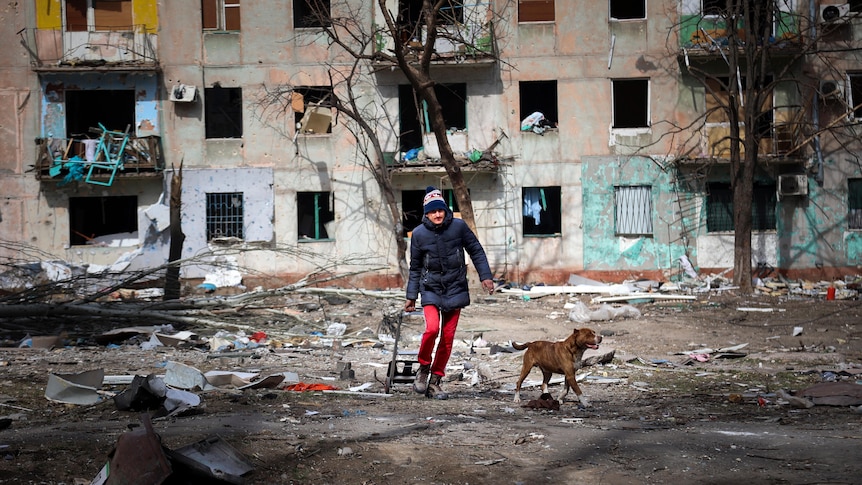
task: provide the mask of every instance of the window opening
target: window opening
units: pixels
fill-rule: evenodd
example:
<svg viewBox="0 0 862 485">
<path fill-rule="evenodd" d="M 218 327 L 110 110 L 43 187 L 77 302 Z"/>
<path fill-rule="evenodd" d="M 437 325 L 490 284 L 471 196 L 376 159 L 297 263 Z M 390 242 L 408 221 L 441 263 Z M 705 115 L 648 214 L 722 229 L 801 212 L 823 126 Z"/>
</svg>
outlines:
<svg viewBox="0 0 862 485">
<path fill-rule="evenodd" d="M 397 23 L 402 33 L 402 40 L 410 40 L 410 38 L 419 36 L 418 27 L 423 23 L 422 10 L 423 0 L 399 0 Z M 464 15 L 463 0 L 448 0 L 442 5 L 438 11 L 438 25 L 447 25 L 460 24 L 464 22 Z"/>
<path fill-rule="evenodd" d="M 751 25 L 755 25 L 751 32 L 756 33 L 759 38 L 767 37 L 773 34 L 773 13 L 774 4 L 771 2 L 764 2 L 761 0 L 744 0 L 747 2 L 748 18 Z M 733 14 L 741 17 L 745 12 L 746 6 L 742 0 L 701 0 L 701 12 L 703 16 L 727 17 Z"/>
<path fill-rule="evenodd" d="M 330 0 L 293 0 L 293 16 L 295 28 L 317 28 L 331 25 L 331 19 Z"/>
<path fill-rule="evenodd" d="M 523 205 L 523 236 L 556 236 L 561 234 L 561 187 L 524 187 L 522 191 Z"/>
<path fill-rule="evenodd" d="M 554 0 L 518 0 L 518 23 L 537 22 L 551 22 L 555 21 L 555 4 Z"/>
<path fill-rule="evenodd" d="M 316 134 L 331 133 L 331 124 L 332 88 L 325 86 L 317 87 L 296 87 L 291 94 L 291 104 L 294 114 L 297 128 L 301 134 Z"/>
<path fill-rule="evenodd" d="M 424 214 L 423 202 L 425 194 L 425 190 L 402 190 L 402 218 L 403 236 L 409 238 L 413 230 L 420 224 Z M 460 211 L 453 189 L 443 189 L 442 192 L 443 197 L 450 209 L 456 214 Z"/>
<path fill-rule="evenodd" d="M 79 245 L 92 244 L 97 237 L 117 234 L 134 233 L 137 240 L 137 196 L 110 196 L 106 197 L 69 197 L 69 213 L 70 245 Z"/>
<path fill-rule="evenodd" d="M 242 88 L 224 88 L 216 86 L 205 88 L 204 102 L 205 106 L 205 135 L 207 139 L 220 138 L 241 138 L 243 133 L 242 124 Z"/>
<path fill-rule="evenodd" d="M 615 191 L 615 234 L 623 236 L 627 235 L 648 236 L 653 234 L 652 213 L 652 186 L 616 186 Z"/>
<path fill-rule="evenodd" d="M 400 133 L 400 150 L 404 152 L 423 146 L 422 134 L 431 132 L 427 106 L 415 93 L 411 85 L 399 85 Z M 447 128 L 457 130 L 465 130 L 467 126 L 467 108 L 466 83 L 444 84 L 435 85 L 436 96 L 441 105 L 444 121 Z"/>
<path fill-rule="evenodd" d="M 707 232 L 726 232 L 735 230 L 733 218 L 733 193 L 729 183 L 720 183 L 714 182 L 707 185 L 707 199 L 706 203 L 707 219 Z M 777 196 L 775 184 L 759 184 L 755 183 L 752 200 L 752 231 L 759 231 L 775 230 L 776 226 L 776 218 L 775 213 Z"/>
<path fill-rule="evenodd" d="M 521 81 L 519 85 L 521 131 L 532 131 L 542 135 L 548 128 L 557 128 L 558 120 L 557 81 Z"/>
<path fill-rule="evenodd" d="M 109 31 L 133 31 L 132 0 L 66 0 L 65 5 L 66 32 Z"/>
<path fill-rule="evenodd" d="M 848 87 L 846 97 L 851 110 L 851 117 L 853 120 L 862 121 L 862 73 L 848 73 Z"/>
<path fill-rule="evenodd" d="M 862 229 L 862 178 L 858 178 L 854 179 L 848 179 L 848 225 L 849 229 Z"/>
<path fill-rule="evenodd" d="M 330 222 L 334 220 L 334 213 L 332 209 L 331 192 L 297 192 L 298 228 L 299 240 L 324 240 L 330 238 L 326 225 Z"/>
<path fill-rule="evenodd" d="M 621 20 L 638 19 L 644 19 L 646 16 L 645 6 L 646 0 L 610 0 L 609 11 L 611 19 Z"/>
<path fill-rule="evenodd" d="M 644 128 L 649 127 L 649 79 L 618 79 L 612 80 L 613 112 L 613 128 Z"/>
<path fill-rule="evenodd" d="M 234 238 L 243 239 L 244 235 L 243 229 L 244 221 L 244 201 L 242 192 L 234 192 L 230 193 L 206 193 L 206 236 L 208 241 L 219 238 Z"/>
<path fill-rule="evenodd" d="M 201 6 L 203 30 L 228 31 L 241 31 L 240 2 L 240 0 L 202 0 Z"/>
<path fill-rule="evenodd" d="M 68 138 L 87 138 L 98 139 L 102 131 L 97 129 L 100 125 L 104 125 L 108 130 L 124 132 L 128 126 L 135 127 L 135 92 L 131 90 L 65 90 L 66 132 Z M 93 107 L 102 107 L 97 110 Z"/>
</svg>

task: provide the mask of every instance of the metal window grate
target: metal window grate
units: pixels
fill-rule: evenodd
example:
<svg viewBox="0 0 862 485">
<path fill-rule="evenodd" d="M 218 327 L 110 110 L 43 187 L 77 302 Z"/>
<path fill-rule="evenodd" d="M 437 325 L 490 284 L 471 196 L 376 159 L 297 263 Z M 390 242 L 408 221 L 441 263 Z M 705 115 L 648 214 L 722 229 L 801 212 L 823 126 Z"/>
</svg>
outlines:
<svg viewBox="0 0 862 485">
<path fill-rule="evenodd" d="M 206 193 L 206 223 L 207 241 L 217 238 L 228 237 L 233 237 L 243 239 L 244 204 L 242 191 L 232 193 Z"/>
<path fill-rule="evenodd" d="M 615 190 L 615 233 L 619 235 L 653 235 L 652 219 L 651 186 L 617 186 Z"/>
<path fill-rule="evenodd" d="M 722 232 L 733 231 L 735 227 L 733 216 L 733 193 L 728 183 L 709 183 L 706 206 L 707 218 L 707 232 Z M 773 183 L 768 185 L 755 185 L 752 198 L 752 231 L 758 231 L 776 230 L 776 187 Z"/>
</svg>

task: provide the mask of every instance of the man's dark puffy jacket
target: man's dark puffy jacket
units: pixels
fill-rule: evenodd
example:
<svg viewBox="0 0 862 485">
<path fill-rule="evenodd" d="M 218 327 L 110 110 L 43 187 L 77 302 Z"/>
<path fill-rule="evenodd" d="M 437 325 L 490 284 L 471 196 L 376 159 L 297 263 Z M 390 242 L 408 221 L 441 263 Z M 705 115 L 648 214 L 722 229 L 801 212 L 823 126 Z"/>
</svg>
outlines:
<svg viewBox="0 0 862 485">
<path fill-rule="evenodd" d="M 470 304 L 470 300 L 464 252 L 466 250 L 479 275 L 480 280 L 492 279 L 492 274 L 483 248 L 477 238 L 464 221 L 454 218 L 451 211 L 447 211 L 441 226 L 435 226 L 427 217 L 423 217 L 422 223 L 413 230 L 411 242 L 411 257 L 406 298 L 415 301 L 420 293 L 422 306 L 435 305 L 445 311 L 464 307 Z"/>
</svg>

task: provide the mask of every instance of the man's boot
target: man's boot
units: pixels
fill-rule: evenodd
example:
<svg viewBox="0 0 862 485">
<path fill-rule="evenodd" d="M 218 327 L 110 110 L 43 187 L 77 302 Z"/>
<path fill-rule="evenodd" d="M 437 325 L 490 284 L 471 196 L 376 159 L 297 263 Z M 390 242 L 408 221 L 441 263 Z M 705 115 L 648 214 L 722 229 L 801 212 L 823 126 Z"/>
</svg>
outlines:
<svg viewBox="0 0 862 485">
<path fill-rule="evenodd" d="M 421 365 L 415 377 L 414 381 L 413 388 L 415 392 L 421 394 L 425 394 L 427 390 L 428 381 L 430 372 L 430 365 Z"/>
<path fill-rule="evenodd" d="M 442 376 L 435 374 L 433 374 L 430 378 L 427 388 L 426 397 L 442 400 L 448 399 L 448 395 L 442 390 L 441 386 L 441 382 Z"/>
</svg>

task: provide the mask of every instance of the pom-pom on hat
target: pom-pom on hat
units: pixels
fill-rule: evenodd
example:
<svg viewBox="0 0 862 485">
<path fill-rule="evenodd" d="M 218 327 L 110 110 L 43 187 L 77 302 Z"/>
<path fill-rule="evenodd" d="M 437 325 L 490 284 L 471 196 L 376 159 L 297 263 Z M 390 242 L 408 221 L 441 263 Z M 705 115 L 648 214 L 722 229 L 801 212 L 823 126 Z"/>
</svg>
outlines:
<svg viewBox="0 0 862 485">
<path fill-rule="evenodd" d="M 428 186 L 426 189 L 426 194 L 423 202 L 424 212 L 426 214 L 437 209 L 448 210 L 448 206 L 443 199 L 442 192 L 438 189 L 432 186 Z"/>
</svg>

